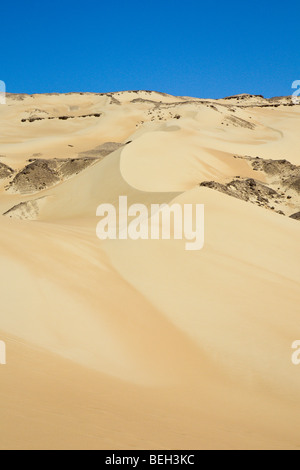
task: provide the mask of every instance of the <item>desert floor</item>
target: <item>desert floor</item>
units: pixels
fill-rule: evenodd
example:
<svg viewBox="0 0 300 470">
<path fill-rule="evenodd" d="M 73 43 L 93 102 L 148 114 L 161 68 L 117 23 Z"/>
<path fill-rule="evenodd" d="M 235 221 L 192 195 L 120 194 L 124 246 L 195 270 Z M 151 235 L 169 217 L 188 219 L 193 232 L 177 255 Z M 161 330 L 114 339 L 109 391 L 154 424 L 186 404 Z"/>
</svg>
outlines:
<svg viewBox="0 0 300 470">
<path fill-rule="evenodd" d="M 300 158 L 298 150 L 300 130 L 300 105 L 293 106 L 289 98 L 270 100 L 247 95 L 216 101 L 177 97 L 152 92 L 122 92 L 113 94 L 8 95 L 6 105 L 0 105 L 0 299 L 0 340 L 6 342 L 7 365 L 0 365 L 0 449 L 300 449 L 300 367 L 292 364 L 292 343 L 300 337 L 299 309 L 300 301 L 300 223 L 294 215 L 300 212 Z M 201 251 L 185 251 L 185 240 L 98 240 L 96 209 L 100 203 L 116 204 L 120 195 L 127 195 L 130 203 L 154 203 L 205 204 L 205 245 Z"/>
</svg>

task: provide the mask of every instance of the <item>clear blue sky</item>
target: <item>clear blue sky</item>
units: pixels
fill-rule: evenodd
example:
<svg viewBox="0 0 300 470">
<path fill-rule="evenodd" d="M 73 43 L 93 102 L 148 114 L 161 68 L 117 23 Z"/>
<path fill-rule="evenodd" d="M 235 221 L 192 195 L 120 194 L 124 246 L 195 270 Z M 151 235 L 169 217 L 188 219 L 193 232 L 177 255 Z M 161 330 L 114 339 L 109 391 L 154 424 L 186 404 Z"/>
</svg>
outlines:
<svg viewBox="0 0 300 470">
<path fill-rule="evenodd" d="M 11 0 L 1 3 L 1 24 L 0 29 L 1 47 L 0 80 L 6 81 L 8 92 L 33 93 L 82 91 L 104 92 L 134 89 L 156 90 L 172 94 L 215 98 L 245 92 L 270 96 L 291 94 L 291 83 L 300 78 L 300 28 L 299 24 L 300 2 L 267 1 L 263 0 L 251 2 L 239 1 L 159 0 L 146 1 L 128 0 L 87 0 L 83 2 L 66 0 L 39 1 Z"/>
</svg>

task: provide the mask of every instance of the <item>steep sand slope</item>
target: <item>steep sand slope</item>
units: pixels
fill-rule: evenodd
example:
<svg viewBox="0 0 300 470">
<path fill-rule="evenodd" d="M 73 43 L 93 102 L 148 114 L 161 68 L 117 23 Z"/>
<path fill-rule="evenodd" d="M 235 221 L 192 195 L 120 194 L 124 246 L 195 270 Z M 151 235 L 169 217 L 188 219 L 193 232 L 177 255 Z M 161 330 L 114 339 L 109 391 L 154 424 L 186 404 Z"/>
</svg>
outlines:
<svg viewBox="0 0 300 470">
<path fill-rule="evenodd" d="M 0 106 L 0 161 L 15 171 L 0 181 L 0 208 L 1 214 L 21 204 L 14 213 L 20 221 L 1 216 L 0 247 L 1 288 L 0 339 L 6 341 L 8 364 L 0 367 L 0 448 L 297 448 L 300 425 L 298 406 L 300 383 L 298 370 L 291 362 L 291 343 L 300 336 L 298 329 L 300 271 L 299 222 L 199 185 L 204 181 L 226 182 L 237 176 L 266 181 L 266 174 L 253 168 L 246 160 L 234 156 L 249 156 L 275 160 L 283 157 L 300 166 L 297 148 L 300 107 L 290 107 L 288 98 L 279 101 L 280 107 L 258 97 L 216 101 L 181 98 L 146 92 L 125 92 L 106 95 L 61 95 L 8 97 L 8 106 Z M 205 204 L 205 248 L 198 252 L 186 252 L 183 241 L 101 241 L 96 238 L 96 207 L 103 202 L 117 203 L 119 195 L 128 195 L 129 203 L 138 202 L 146 204 L 169 202 Z M 81 171 L 61 178 L 48 188 L 28 194 L 6 191 L 9 181 L 28 164 L 29 159 L 75 159 L 88 154 L 100 159 Z M 107 141 L 125 145 L 108 146 L 113 151 L 103 158 L 99 149 Z M 40 117 L 30 123 L 21 119 Z"/>
</svg>

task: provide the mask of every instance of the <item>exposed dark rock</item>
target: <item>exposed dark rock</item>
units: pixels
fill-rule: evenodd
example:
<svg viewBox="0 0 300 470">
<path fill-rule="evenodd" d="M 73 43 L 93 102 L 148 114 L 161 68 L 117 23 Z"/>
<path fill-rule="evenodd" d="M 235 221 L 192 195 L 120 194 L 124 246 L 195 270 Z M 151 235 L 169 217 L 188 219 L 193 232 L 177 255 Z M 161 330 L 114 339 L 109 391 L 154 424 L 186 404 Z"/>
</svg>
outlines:
<svg viewBox="0 0 300 470">
<path fill-rule="evenodd" d="M 246 100 L 250 98 L 260 98 L 265 99 L 263 95 L 258 95 L 246 94 L 243 94 L 239 95 L 235 95 L 223 98 L 225 100 L 234 100 L 232 99 L 239 100 Z"/>
<path fill-rule="evenodd" d="M 266 182 L 262 182 L 252 178 L 242 178 L 237 175 L 233 181 L 223 184 L 215 181 L 203 182 L 199 186 L 211 188 L 228 195 L 257 205 L 276 212 L 282 215 L 288 215 L 299 207 L 299 200 L 288 193 L 292 190 L 299 194 L 300 192 L 300 167 L 293 164 L 286 160 L 265 160 L 259 157 L 236 157 L 234 158 L 241 158 L 248 161 L 254 170 L 262 172 L 265 176 Z M 299 220 L 299 212 L 290 217 Z M 285 207 L 285 212 L 281 209 Z"/>
<path fill-rule="evenodd" d="M 111 100 L 111 103 L 109 104 L 121 105 L 121 102 L 114 97 L 113 95 L 109 95 Z"/>
<path fill-rule="evenodd" d="M 35 160 L 35 161 L 26 166 L 23 170 L 20 171 L 10 183 L 9 188 L 16 192 L 23 194 L 30 194 L 49 187 L 54 185 L 60 181 L 59 177 L 55 170 L 55 166 L 54 161 L 50 160 Z"/>
<path fill-rule="evenodd" d="M 97 118 L 101 117 L 102 114 L 100 113 L 93 113 L 95 114 L 91 114 L 76 116 L 71 116 L 43 117 L 32 116 L 32 117 L 21 119 L 21 122 L 26 123 L 24 122 L 29 122 L 31 123 L 36 121 L 49 120 L 55 120 L 53 119 L 64 120 L 74 119 L 83 118 L 95 117 Z"/>
<path fill-rule="evenodd" d="M 202 187 L 208 187 L 217 190 L 226 194 L 245 201 L 254 201 L 263 203 L 268 206 L 269 199 L 280 198 L 282 197 L 273 189 L 265 185 L 260 182 L 253 179 L 243 179 L 239 178 L 232 181 L 226 184 L 223 184 L 215 182 L 203 182 L 199 185 Z"/>
<path fill-rule="evenodd" d="M 226 123 L 227 123 L 226 125 L 230 124 L 236 127 L 249 128 L 247 129 L 253 130 L 256 128 L 255 124 L 254 124 L 243 119 L 239 118 L 235 116 L 229 116 L 225 118 Z"/>
<path fill-rule="evenodd" d="M 8 186 L 8 190 L 22 194 L 30 194 L 47 189 L 82 171 L 93 163 L 98 159 L 88 158 L 80 158 L 78 159 L 63 159 L 45 160 L 43 159 L 31 161 L 28 165 L 15 176 Z"/>
<path fill-rule="evenodd" d="M 300 177 L 300 167 L 294 165 L 288 161 L 283 159 L 281 160 L 267 160 L 257 157 L 256 158 L 250 157 L 243 157 L 250 161 L 252 165 L 253 169 L 264 172 L 269 176 L 280 176 L 281 180 L 292 175 Z"/>
<path fill-rule="evenodd" d="M 81 153 L 78 158 L 68 159 L 53 159 L 49 160 L 43 159 L 30 159 L 28 165 L 15 175 L 14 179 L 8 184 L 7 191 L 23 194 L 32 194 L 49 188 L 79 173 L 91 165 L 124 146 L 125 144 L 114 142 L 107 142 L 95 148 Z M 14 171 L 10 169 L 12 173 Z"/>
<path fill-rule="evenodd" d="M 40 206 L 44 198 L 41 198 L 34 200 L 20 203 L 10 209 L 3 214 L 3 215 L 13 219 L 26 220 L 33 220 L 37 219 L 38 216 L 40 211 Z"/>
<path fill-rule="evenodd" d="M 300 194 L 300 177 L 294 176 L 293 176 L 289 178 L 283 181 L 283 182 L 286 187 L 291 189 L 295 191 L 299 194 Z"/>
<path fill-rule="evenodd" d="M 297 213 L 296 213 L 290 216 L 290 218 L 297 220 L 300 220 L 300 212 L 299 212 Z"/>
<path fill-rule="evenodd" d="M 14 172 L 14 170 L 8 166 L 1 162 L 0 163 L 0 179 L 4 179 L 10 177 Z"/>
</svg>

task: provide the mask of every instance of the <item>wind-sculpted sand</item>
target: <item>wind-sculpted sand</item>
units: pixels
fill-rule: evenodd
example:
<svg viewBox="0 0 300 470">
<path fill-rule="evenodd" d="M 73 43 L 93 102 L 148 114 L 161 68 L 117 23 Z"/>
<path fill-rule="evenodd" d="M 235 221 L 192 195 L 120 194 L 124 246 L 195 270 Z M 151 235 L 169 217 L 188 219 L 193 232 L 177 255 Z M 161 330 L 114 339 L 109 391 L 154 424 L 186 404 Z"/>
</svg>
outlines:
<svg viewBox="0 0 300 470">
<path fill-rule="evenodd" d="M 6 343 L 7 365 L 0 365 L 0 449 L 299 449 L 300 420 L 299 416 L 300 368 L 292 363 L 292 343 L 300 338 L 299 315 L 300 288 L 299 155 L 300 107 L 286 97 L 267 100 L 259 96 L 241 95 L 220 100 L 203 100 L 144 91 L 100 94 L 7 95 L 7 105 L 0 106 L 0 229 L 1 280 L 0 340 Z M 129 204 L 205 204 L 205 245 L 201 251 L 185 251 L 185 240 L 99 240 L 96 235 L 96 208 L 103 203 L 118 205 L 119 196 L 127 196 Z"/>
</svg>

